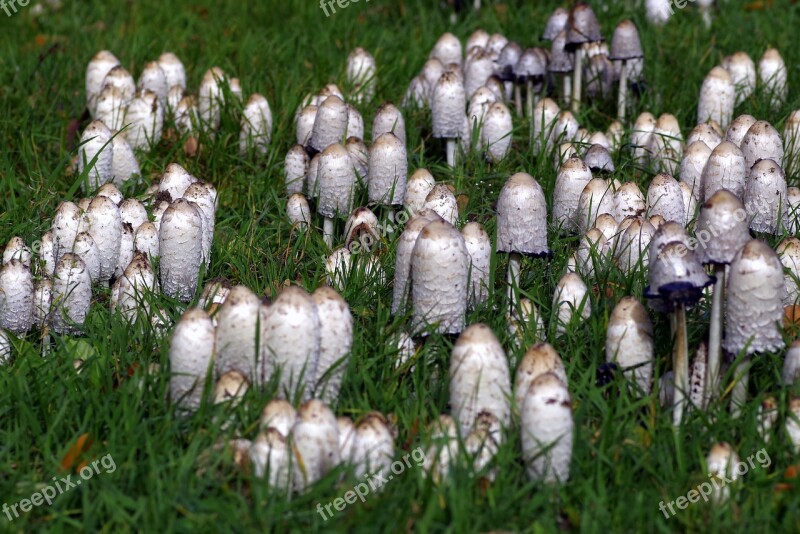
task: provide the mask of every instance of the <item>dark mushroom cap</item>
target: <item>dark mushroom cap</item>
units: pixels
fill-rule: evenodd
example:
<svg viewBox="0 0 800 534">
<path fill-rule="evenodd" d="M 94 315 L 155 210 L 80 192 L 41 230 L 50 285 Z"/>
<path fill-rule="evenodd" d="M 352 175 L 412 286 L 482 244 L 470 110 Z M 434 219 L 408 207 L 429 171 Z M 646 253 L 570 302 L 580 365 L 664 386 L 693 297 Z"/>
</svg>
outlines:
<svg viewBox="0 0 800 534">
<path fill-rule="evenodd" d="M 515 42 L 509 41 L 502 50 L 496 64 L 496 69 L 495 74 L 503 81 L 514 81 L 514 68 L 523 52 L 520 45 Z"/>
<path fill-rule="evenodd" d="M 565 29 L 569 18 L 569 13 L 565 8 L 559 7 L 552 12 L 547 21 L 545 29 L 541 39 L 545 40 L 552 41 L 561 31 Z"/>
<path fill-rule="evenodd" d="M 536 79 L 544 77 L 547 72 L 547 65 L 542 59 L 542 55 L 534 48 L 528 48 L 522 53 L 514 67 L 514 71 L 517 81 L 525 81 L 529 79 Z"/>
<path fill-rule="evenodd" d="M 649 285 L 645 290 L 645 297 L 650 298 L 655 298 L 674 303 L 682 303 L 686 305 L 690 305 L 698 301 L 702 296 L 703 288 L 713 283 L 714 279 L 706 274 L 695 254 L 680 241 L 675 241 L 667 244 L 649 266 Z"/>
<path fill-rule="evenodd" d="M 609 59 L 614 60 L 626 60 L 636 58 L 640 58 L 644 56 L 637 28 L 632 21 L 628 19 L 619 23 L 613 34 Z"/>
<path fill-rule="evenodd" d="M 616 170 L 611 156 L 606 148 L 599 144 L 593 144 L 586 152 L 583 159 L 585 164 L 594 172 L 605 172 L 612 173 Z"/>
<path fill-rule="evenodd" d="M 578 3 L 572 9 L 569 15 L 567 26 L 567 48 L 574 48 L 588 42 L 597 42 L 603 40 L 600 30 L 600 25 L 594 12 L 588 4 L 582 3 Z"/>
<path fill-rule="evenodd" d="M 552 42 L 550 62 L 548 68 L 549 72 L 564 73 L 572 72 L 574 68 L 574 58 L 572 53 L 566 49 L 566 30 L 562 30 L 555 38 Z"/>
</svg>

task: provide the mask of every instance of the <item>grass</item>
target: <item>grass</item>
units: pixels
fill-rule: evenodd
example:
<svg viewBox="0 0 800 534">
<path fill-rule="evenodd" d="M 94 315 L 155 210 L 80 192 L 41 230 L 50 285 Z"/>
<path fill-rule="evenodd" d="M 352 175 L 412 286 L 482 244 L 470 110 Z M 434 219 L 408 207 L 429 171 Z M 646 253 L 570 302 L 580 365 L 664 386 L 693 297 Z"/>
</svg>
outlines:
<svg viewBox="0 0 800 534">
<path fill-rule="evenodd" d="M 798 530 L 800 505 L 796 483 L 778 492 L 785 468 L 797 461 L 781 431 L 766 445 L 756 431 L 756 409 L 767 394 L 777 397 L 782 419 L 790 393 L 778 386 L 782 354 L 758 357 L 751 378 L 750 399 L 739 421 L 719 409 L 714 416 L 693 412 L 679 433 L 672 430 L 670 413 L 659 407 L 657 393 L 640 399 L 625 393 L 619 380 L 604 388 L 596 385 L 596 370 L 604 361 L 605 326 L 614 304 L 625 294 L 641 295 L 646 278 L 640 273 L 627 278 L 616 272 L 602 273 L 591 287 L 592 317 L 556 338 L 551 301 L 553 290 L 578 239 L 560 237 L 551 229 L 552 261 L 524 260 L 521 285 L 546 318 L 549 338 L 565 361 L 574 405 L 575 433 L 571 479 L 565 485 L 545 487 L 526 480 L 518 431 L 510 432 L 496 458 L 497 479 L 492 484 L 459 467 L 448 485 L 435 486 L 414 467 L 363 503 L 353 504 L 325 523 L 314 508 L 339 497 L 356 482 L 337 470 L 306 493 L 290 499 L 271 493 L 264 482 L 234 468 L 226 455 L 210 451 L 214 442 L 237 433 L 254 439 L 259 413 L 274 392 L 251 390 L 238 408 L 203 406 L 192 418 L 180 418 L 167 402 L 169 336 L 141 323 L 131 326 L 107 312 L 108 291 L 98 291 L 82 338 L 54 336 L 47 359 L 37 332 L 13 341 L 14 362 L 0 369 L 0 494 L 9 505 L 29 496 L 63 473 L 61 462 L 83 433 L 91 436 L 86 458 L 112 456 L 117 467 L 11 522 L 0 517 L 1 531 L 347 531 L 548 531 Z M 113 51 L 133 74 L 166 49 L 175 52 L 187 67 L 190 89 L 195 91 L 204 71 L 215 65 L 240 78 L 245 95 L 258 91 L 268 98 L 276 119 L 270 152 L 258 161 L 238 156 L 238 109 L 225 112 L 220 132 L 197 157 L 185 157 L 180 142 L 162 141 L 151 153 L 139 155 L 145 183 L 125 194 L 140 194 L 173 160 L 218 187 L 220 198 L 212 263 L 205 277 L 224 276 L 270 298 L 288 281 L 312 289 L 325 282 L 321 232 L 296 233 L 286 219 L 281 174 L 284 154 L 294 141 L 293 113 L 303 95 L 331 82 L 343 83 L 346 56 L 357 45 L 376 55 L 379 76 L 376 100 L 360 107 L 368 133 L 375 110 L 384 99 L 398 102 L 441 32 L 452 31 L 463 40 L 479 26 L 532 47 L 556 1 L 491 3 L 478 14 L 469 12 L 451 27 L 448 12 L 428 2 L 375 0 L 353 4 L 326 18 L 315 2 L 214 3 L 147 0 L 127 3 L 66 2 L 59 11 L 34 18 L 31 5 L 9 18 L 0 12 L 0 242 L 19 234 L 32 245 L 48 227 L 59 200 L 80 198 L 77 179 L 66 172 L 85 120 L 84 71 L 88 59 L 101 48 Z M 650 28 L 637 1 L 595 2 L 606 37 L 621 19 L 632 17 L 642 31 L 648 89 L 630 114 L 673 112 L 687 135 L 695 121 L 697 92 L 704 76 L 725 55 L 742 49 L 757 60 L 768 46 L 777 46 L 789 67 L 789 100 L 774 112 L 757 94 L 736 109 L 770 121 L 780 130 L 790 111 L 799 107 L 796 36 L 799 12 L 788 0 L 745 5 L 724 1 L 708 31 L 692 8 L 680 10 L 664 29 Z M 376 254 L 388 281 L 354 275 L 343 293 L 355 317 L 354 350 L 335 412 L 356 418 L 372 410 L 394 415 L 399 456 L 424 443 L 425 426 L 448 409 L 447 369 L 452 340 L 433 335 L 411 365 L 396 368 L 390 339 L 408 320 L 389 315 L 394 235 Z M 517 118 L 512 154 L 497 166 L 473 154 L 453 171 L 444 166 L 444 146 L 430 138 L 430 118 L 427 112 L 405 111 L 410 173 L 423 166 L 469 199 L 461 218 L 480 221 L 494 238 L 493 204 L 507 176 L 523 170 L 537 177 L 551 200 L 555 177 L 550 158 L 536 158 L 529 152 L 527 124 Z M 698 503 L 667 520 L 657 507 L 707 480 L 704 458 L 714 442 L 725 440 L 743 457 L 766 447 L 772 465 L 748 472 L 725 508 Z M 615 114 L 615 98 L 584 106 L 577 118 L 586 128 L 605 130 Z M 667 318 L 652 314 L 656 332 L 657 377 L 669 368 L 671 345 Z M 504 313 L 489 306 L 469 313 L 468 322 L 486 322 L 509 348 Z M 635 180 L 645 187 L 653 173 L 633 166 L 627 152 L 615 155 L 620 181 Z M 708 310 L 705 303 L 689 311 L 690 348 L 706 334 Z M 492 303 L 503 306 L 506 257 L 492 259 Z M 159 297 L 158 303 L 174 321 L 182 312 L 177 303 Z M 520 360 L 525 348 L 508 351 L 512 364 Z M 72 367 L 78 357 L 87 360 L 80 375 Z M 158 372 L 143 373 L 150 363 L 161 364 Z"/>
</svg>

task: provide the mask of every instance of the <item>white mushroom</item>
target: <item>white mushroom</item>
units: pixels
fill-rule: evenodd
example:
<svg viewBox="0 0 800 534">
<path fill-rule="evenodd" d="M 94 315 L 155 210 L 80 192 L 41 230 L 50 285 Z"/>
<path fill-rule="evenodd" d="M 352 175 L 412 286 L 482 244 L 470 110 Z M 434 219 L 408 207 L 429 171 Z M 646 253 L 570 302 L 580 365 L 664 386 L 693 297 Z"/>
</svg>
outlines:
<svg viewBox="0 0 800 534">
<path fill-rule="evenodd" d="M 83 260 L 77 255 L 70 253 L 66 253 L 59 258 L 54 274 L 52 291 L 53 311 L 51 317 L 52 327 L 55 332 L 64 334 L 79 333 L 90 308 L 91 294 L 91 281 Z"/>
<path fill-rule="evenodd" d="M 303 404 L 297 412 L 297 420 L 292 430 L 292 446 L 295 458 L 293 464 L 293 485 L 296 491 L 303 491 L 319 480 L 340 463 L 338 427 L 336 418 L 332 411 L 321 401 L 313 399 Z"/>
<path fill-rule="evenodd" d="M 162 218 L 159 231 L 159 246 L 160 260 L 159 271 L 162 290 L 167 296 L 186 302 L 192 299 L 197 289 L 199 274 L 203 259 L 202 249 L 203 231 L 203 219 L 195 204 L 181 198 L 169 205 Z"/>
<path fill-rule="evenodd" d="M 627 380 L 631 383 L 635 382 L 636 386 L 645 396 L 651 392 L 654 361 L 654 344 L 652 324 L 645 308 L 635 297 L 627 296 L 621 299 L 614 308 L 608 321 L 605 346 L 606 362 L 615 362 L 622 368 Z"/>
<path fill-rule="evenodd" d="M 313 395 L 328 403 L 333 403 L 338 398 L 343 378 L 348 366 L 350 353 L 353 342 L 353 318 L 348 304 L 336 291 L 327 286 L 321 286 L 313 292 L 311 296 L 316 307 L 319 320 L 320 349 L 316 375 L 316 384 Z"/>
<path fill-rule="evenodd" d="M 521 430 L 522 454 L 528 476 L 531 480 L 549 483 L 556 482 L 566 482 L 569 478 L 573 439 L 573 423 L 571 401 L 566 385 L 554 373 L 545 373 L 531 383 L 521 407 Z"/>
</svg>

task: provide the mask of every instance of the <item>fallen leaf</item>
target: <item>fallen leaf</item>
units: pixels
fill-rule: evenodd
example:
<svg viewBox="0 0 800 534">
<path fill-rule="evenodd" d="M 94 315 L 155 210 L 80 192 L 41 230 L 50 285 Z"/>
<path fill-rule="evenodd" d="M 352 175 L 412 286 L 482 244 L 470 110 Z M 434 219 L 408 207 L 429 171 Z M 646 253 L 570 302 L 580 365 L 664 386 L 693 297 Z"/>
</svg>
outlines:
<svg viewBox="0 0 800 534">
<path fill-rule="evenodd" d="M 86 462 L 80 458 L 89 450 L 93 443 L 93 440 L 88 433 L 84 433 L 72 444 L 65 455 L 62 459 L 60 465 L 62 471 L 70 471 L 74 466 L 77 472 L 80 468 L 85 467 Z"/>
</svg>

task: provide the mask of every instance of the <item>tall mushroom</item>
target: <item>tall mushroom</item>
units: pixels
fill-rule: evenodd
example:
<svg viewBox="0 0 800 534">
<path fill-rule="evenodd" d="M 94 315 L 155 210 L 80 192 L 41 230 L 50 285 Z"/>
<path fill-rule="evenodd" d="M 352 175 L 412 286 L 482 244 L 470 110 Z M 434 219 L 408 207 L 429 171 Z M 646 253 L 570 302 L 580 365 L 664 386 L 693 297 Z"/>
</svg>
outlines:
<svg viewBox="0 0 800 534">
<path fill-rule="evenodd" d="M 319 199 L 317 205 L 317 211 L 324 217 L 323 238 L 328 248 L 332 248 L 333 242 L 334 218 L 349 214 L 352 209 L 356 181 L 356 177 L 349 154 L 345 147 L 338 143 L 332 143 L 325 148 L 320 155 L 317 180 L 317 188 L 319 192 Z"/>
<path fill-rule="evenodd" d="M 609 59 L 613 61 L 620 61 L 621 63 L 618 98 L 617 115 L 617 119 L 624 124 L 626 114 L 629 65 L 629 61 L 633 59 L 643 58 L 644 56 L 637 27 L 632 21 L 628 19 L 619 23 L 613 34 Z"/>
<path fill-rule="evenodd" d="M 573 113 L 578 113 L 581 101 L 582 78 L 584 45 L 602 41 L 599 23 L 591 7 L 587 4 L 582 2 L 575 5 L 570 12 L 566 27 L 567 31 L 566 40 L 568 50 L 574 50 L 575 55 L 574 64 L 572 99 L 572 104 L 571 108 Z"/>
<path fill-rule="evenodd" d="M 436 83 L 432 94 L 431 109 L 433 124 L 433 136 L 437 138 L 446 138 L 446 150 L 447 164 L 451 167 L 455 166 L 457 144 L 456 140 L 461 136 L 466 114 L 466 95 L 462 77 L 454 72 L 445 72 Z"/>
</svg>

